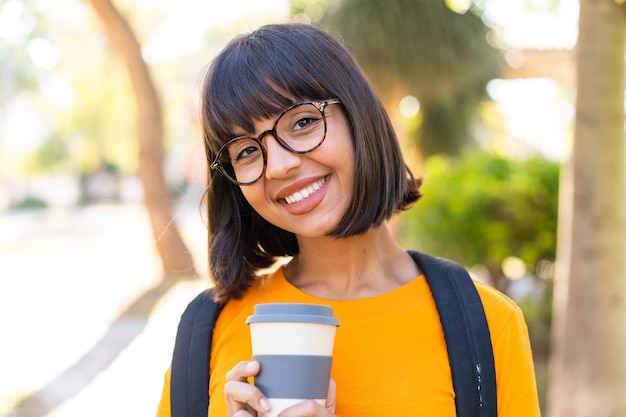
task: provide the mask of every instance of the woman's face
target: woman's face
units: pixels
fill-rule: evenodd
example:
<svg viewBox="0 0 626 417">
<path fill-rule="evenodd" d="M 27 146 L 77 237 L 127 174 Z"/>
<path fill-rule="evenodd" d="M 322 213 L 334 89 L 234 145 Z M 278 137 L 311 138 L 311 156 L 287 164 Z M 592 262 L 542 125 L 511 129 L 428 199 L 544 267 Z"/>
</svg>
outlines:
<svg viewBox="0 0 626 417">
<path fill-rule="evenodd" d="M 351 128 L 347 118 L 339 104 L 331 104 L 325 110 L 327 125 L 326 138 L 320 146 L 309 153 L 295 154 L 282 147 L 272 135 L 266 135 L 263 140 L 267 155 L 267 163 L 263 177 L 253 184 L 241 187 L 242 193 L 253 208 L 266 220 L 276 226 L 302 237 L 317 237 L 326 236 L 336 228 L 351 202 L 353 189 L 354 157 Z M 256 122 L 254 136 L 272 128 L 275 120 L 270 119 Z"/>
</svg>

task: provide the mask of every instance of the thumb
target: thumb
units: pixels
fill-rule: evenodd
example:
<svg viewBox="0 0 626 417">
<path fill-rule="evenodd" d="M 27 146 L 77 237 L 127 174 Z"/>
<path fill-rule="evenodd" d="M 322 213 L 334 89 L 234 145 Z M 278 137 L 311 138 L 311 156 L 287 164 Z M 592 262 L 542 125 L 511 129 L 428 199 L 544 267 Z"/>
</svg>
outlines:
<svg viewBox="0 0 626 417">
<path fill-rule="evenodd" d="M 329 410 L 334 414 L 336 409 L 336 384 L 334 380 L 330 378 L 327 400 L 326 398 L 326 403 L 325 407 Z"/>
</svg>

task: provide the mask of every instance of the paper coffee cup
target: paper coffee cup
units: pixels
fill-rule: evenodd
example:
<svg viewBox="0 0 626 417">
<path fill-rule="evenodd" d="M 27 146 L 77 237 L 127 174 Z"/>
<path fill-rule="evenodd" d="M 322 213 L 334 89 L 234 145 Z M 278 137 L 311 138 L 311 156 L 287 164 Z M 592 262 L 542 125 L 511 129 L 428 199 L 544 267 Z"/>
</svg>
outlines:
<svg viewBox="0 0 626 417">
<path fill-rule="evenodd" d="M 307 399 L 313 399 L 324 405 L 327 397 L 332 361 L 332 354 L 336 328 L 340 323 L 332 314 L 332 308 L 324 305 L 293 303 L 256 304 L 253 314 L 245 321 L 250 325 L 253 359 L 261 363 L 260 372 L 254 379 L 256 385 L 270 401 L 271 409 L 268 413 L 258 415 L 260 417 L 275 417 L 285 408 Z"/>
</svg>

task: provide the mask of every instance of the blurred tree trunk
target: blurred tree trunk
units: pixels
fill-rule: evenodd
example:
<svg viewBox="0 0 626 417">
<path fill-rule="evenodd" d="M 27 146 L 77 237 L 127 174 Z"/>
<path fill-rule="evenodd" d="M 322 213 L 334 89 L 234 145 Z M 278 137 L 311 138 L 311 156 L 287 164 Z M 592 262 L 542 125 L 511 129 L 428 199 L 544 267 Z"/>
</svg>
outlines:
<svg viewBox="0 0 626 417">
<path fill-rule="evenodd" d="M 624 16 L 615 0 L 581 0 L 577 62 L 577 107 L 573 150 L 568 183 L 564 184 L 559 236 L 558 265 L 554 305 L 553 344 L 548 405 L 549 417 L 611 417 L 626 416 L 626 185 L 624 115 L 624 86 L 626 25 Z"/>
<path fill-rule="evenodd" d="M 166 276 L 172 274 L 196 274 L 192 257 L 175 226 L 171 208 L 171 199 L 168 194 L 163 171 L 163 127 L 160 102 L 146 64 L 141 55 L 140 46 L 129 25 L 117 10 L 110 0 L 88 0 L 102 22 L 107 35 L 113 47 L 120 53 L 128 71 L 136 99 L 137 113 L 137 127 L 139 146 L 139 175 L 144 191 L 144 202 L 149 215 L 156 244 Z"/>
</svg>

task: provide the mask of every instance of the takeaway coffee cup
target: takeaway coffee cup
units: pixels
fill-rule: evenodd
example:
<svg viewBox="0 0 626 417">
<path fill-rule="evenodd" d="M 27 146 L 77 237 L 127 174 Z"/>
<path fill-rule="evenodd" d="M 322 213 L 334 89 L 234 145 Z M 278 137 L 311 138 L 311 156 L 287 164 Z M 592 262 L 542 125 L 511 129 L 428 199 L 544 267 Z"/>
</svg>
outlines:
<svg viewBox="0 0 626 417">
<path fill-rule="evenodd" d="M 247 319 L 251 332 L 253 359 L 260 362 L 260 372 L 254 379 L 255 384 L 270 401 L 271 409 L 268 413 L 259 415 L 259 417 L 276 417 L 280 411 L 305 399 L 314 399 L 324 406 L 327 396 L 332 360 L 332 354 L 336 328 L 340 323 L 332 314 L 332 308 L 324 305 L 292 303 L 270 303 L 255 305 L 254 314 Z"/>
</svg>

